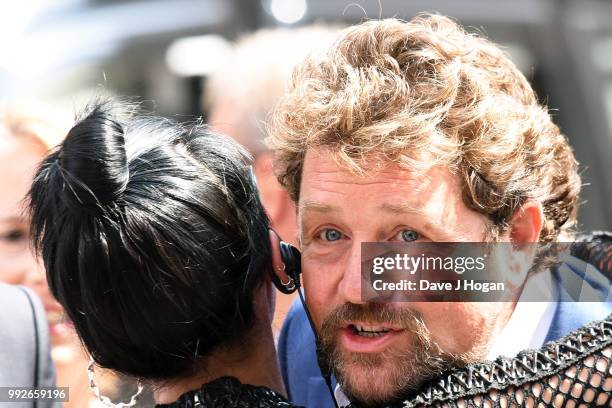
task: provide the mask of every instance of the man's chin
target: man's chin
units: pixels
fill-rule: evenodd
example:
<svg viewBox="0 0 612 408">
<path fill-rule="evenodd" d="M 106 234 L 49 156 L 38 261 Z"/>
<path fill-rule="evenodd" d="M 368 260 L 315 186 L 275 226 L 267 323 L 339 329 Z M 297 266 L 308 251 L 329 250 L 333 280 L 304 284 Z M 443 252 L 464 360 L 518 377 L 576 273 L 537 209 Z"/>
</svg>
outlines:
<svg viewBox="0 0 612 408">
<path fill-rule="evenodd" d="M 361 406 L 375 406 L 392 401 L 401 395 L 405 395 L 421 383 L 421 380 L 417 378 L 410 378 L 412 374 L 398 365 L 398 361 L 376 361 L 376 356 L 372 359 L 364 358 L 357 361 L 344 362 L 340 367 L 336 375 L 341 386 L 342 390 L 349 399 Z"/>
<path fill-rule="evenodd" d="M 414 391 L 425 381 L 433 376 L 466 360 L 464 355 L 456 356 L 443 352 L 432 339 L 430 334 L 421 317 L 415 312 L 408 309 L 389 309 L 384 305 L 374 303 L 364 305 L 346 304 L 330 313 L 325 319 L 319 331 L 321 346 L 321 356 L 324 357 L 341 385 L 343 391 L 350 400 L 364 406 L 375 406 L 394 401 Z M 371 325 L 389 327 L 396 333 L 370 340 L 369 336 L 363 339 L 347 331 L 347 322 L 367 322 Z"/>
</svg>

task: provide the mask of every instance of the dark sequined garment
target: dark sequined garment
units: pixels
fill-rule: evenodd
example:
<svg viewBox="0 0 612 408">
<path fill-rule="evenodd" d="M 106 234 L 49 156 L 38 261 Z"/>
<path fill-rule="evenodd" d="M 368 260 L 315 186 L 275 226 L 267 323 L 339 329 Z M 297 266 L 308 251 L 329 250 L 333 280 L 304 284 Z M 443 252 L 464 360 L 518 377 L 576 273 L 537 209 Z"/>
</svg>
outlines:
<svg viewBox="0 0 612 408">
<path fill-rule="evenodd" d="M 605 319 L 590 323 L 560 339 L 546 344 L 541 349 L 523 351 L 513 358 L 500 357 L 494 361 L 473 363 L 464 368 L 449 371 L 425 384 L 419 391 L 407 399 L 387 406 L 387 408 L 423 408 L 427 407 L 446 408 L 574 407 L 579 408 L 602 407 L 612 407 L 612 314 Z M 358 408 L 355 403 L 350 408 Z"/>
<path fill-rule="evenodd" d="M 286 408 L 295 407 L 283 397 L 269 388 L 243 384 L 237 379 L 233 377 L 222 377 L 211 382 L 204 384 L 200 389 L 183 394 L 176 402 L 169 404 L 158 404 L 155 408 L 207 408 L 211 407 L 218 408 L 236 408 L 240 407 L 251 408 L 266 408 L 277 407 Z"/>
<path fill-rule="evenodd" d="M 593 265 L 609 279 L 612 279 L 612 232 L 602 231 L 594 231 L 592 233 L 578 236 L 572 245 L 571 250 L 571 254 Z"/>
</svg>

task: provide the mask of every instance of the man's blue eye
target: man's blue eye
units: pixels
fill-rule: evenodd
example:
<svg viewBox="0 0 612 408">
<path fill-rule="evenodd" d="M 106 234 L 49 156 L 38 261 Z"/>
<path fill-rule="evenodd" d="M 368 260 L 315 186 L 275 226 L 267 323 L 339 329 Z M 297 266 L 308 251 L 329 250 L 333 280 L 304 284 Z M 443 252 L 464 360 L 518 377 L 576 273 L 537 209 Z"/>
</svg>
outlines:
<svg viewBox="0 0 612 408">
<path fill-rule="evenodd" d="M 338 230 L 332 229 L 327 229 L 323 231 L 324 240 L 329 241 L 336 241 L 342 238 L 342 234 Z"/>
<path fill-rule="evenodd" d="M 412 230 L 402 230 L 401 232 L 401 236 L 402 240 L 408 242 L 415 241 L 419 239 L 419 235 L 416 231 Z"/>
</svg>

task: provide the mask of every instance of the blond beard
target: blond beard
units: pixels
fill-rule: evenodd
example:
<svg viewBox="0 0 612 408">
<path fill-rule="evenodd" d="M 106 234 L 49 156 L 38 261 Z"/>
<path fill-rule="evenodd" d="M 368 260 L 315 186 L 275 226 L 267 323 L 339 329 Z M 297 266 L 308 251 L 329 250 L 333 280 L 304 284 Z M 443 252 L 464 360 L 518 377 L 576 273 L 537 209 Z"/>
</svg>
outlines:
<svg viewBox="0 0 612 408">
<path fill-rule="evenodd" d="M 463 367 L 468 363 L 480 360 L 486 355 L 487 341 L 480 341 L 468 352 L 457 354 L 445 352 L 432 340 L 432 336 L 418 313 L 410 309 L 392 310 L 384 307 L 384 305 L 371 303 L 364 305 L 347 304 L 331 312 L 326 318 L 320 330 L 320 339 L 323 353 L 343 392 L 352 401 L 361 406 L 376 406 L 391 402 L 413 392 L 425 381 L 448 369 Z M 338 344 L 338 327 L 343 320 L 364 320 L 399 324 L 405 331 L 413 334 L 410 347 L 406 350 L 390 349 L 378 354 L 345 352 Z"/>
</svg>

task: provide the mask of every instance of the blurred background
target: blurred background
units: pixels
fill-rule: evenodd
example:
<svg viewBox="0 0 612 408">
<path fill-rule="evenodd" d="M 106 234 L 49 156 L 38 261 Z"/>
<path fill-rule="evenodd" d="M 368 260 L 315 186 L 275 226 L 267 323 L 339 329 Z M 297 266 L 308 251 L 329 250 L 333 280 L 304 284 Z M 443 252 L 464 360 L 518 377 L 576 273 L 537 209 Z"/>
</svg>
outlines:
<svg viewBox="0 0 612 408">
<path fill-rule="evenodd" d="M 608 1 L 520 0 L 364 0 L 357 1 L 331 0 L 25 0 L 7 3 L 0 14 L 0 87 L 2 99 L 42 101 L 72 112 L 80 96 L 86 98 L 100 86 L 115 93 L 140 97 L 150 102 L 157 113 L 176 117 L 208 114 L 202 102 L 207 76 L 219 66 L 231 51 L 232 43 L 242 35 L 264 27 L 299 26 L 314 23 L 347 25 L 369 18 L 397 17 L 407 19 L 422 11 L 436 11 L 453 17 L 472 30 L 482 32 L 505 48 L 533 85 L 541 99 L 555 112 L 556 121 L 570 140 L 583 167 L 583 176 L 586 183 L 580 217 L 583 229 L 611 229 L 612 217 L 607 209 L 612 200 L 612 184 L 608 181 L 612 173 L 612 3 Z"/>
<path fill-rule="evenodd" d="M 99 86 L 118 94 L 137 96 L 149 101 L 157 113 L 180 118 L 208 114 L 202 102 L 207 76 L 219 66 L 231 51 L 233 41 L 250 32 L 267 27 L 298 27 L 316 22 L 344 26 L 370 18 L 397 17 L 407 19 L 422 11 L 435 11 L 451 16 L 474 31 L 482 32 L 505 48 L 533 85 L 541 99 L 554 111 L 556 121 L 570 140 L 583 167 L 585 185 L 580 217 L 581 229 L 611 229 L 612 216 L 607 209 L 612 201 L 612 109 L 612 2 L 592 0 L 574 1 L 550 0 L 352 0 L 24 0 L 6 3 L 0 15 L 0 99 L 41 101 L 72 113 L 80 97 L 89 97 Z"/>
<path fill-rule="evenodd" d="M 556 122 L 569 139 L 582 166 L 583 188 L 579 230 L 612 230 L 612 213 L 608 211 L 612 198 L 612 2 L 603 0 L 140 0 L 25 0 L 3 3 L 0 12 L 0 104 L 16 105 L 34 112 L 41 110 L 67 126 L 86 101 L 102 93 L 135 97 L 154 113 L 183 121 L 199 116 L 216 124 L 217 128 L 242 142 L 255 157 L 254 169 L 266 209 L 276 230 L 286 241 L 295 241 L 295 210 L 286 192 L 280 189 L 271 171 L 271 156 L 260 143 L 265 135 L 263 123 L 271 105 L 281 93 L 290 67 L 306 53 L 325 48 L 339 28 L 369 19 L 395 17 L 408 20 L 420 12 L 438 12 L 458 20 L 470 31 L 482 33 L 503 47 L 532 84 L 541 100 L 549 106 Z M 52 329 L 53 356 L 58 372 L 58 384 L 71 386 L 71 402 L 65 408 L 98 407 L 87 387 L 87 357 L 81 352 L 75 335 L 61 320 L 61 308 L 53 302 L 38 267 L 33 267 Z M 98 376 L 104 392 L 116 398 L 132 395 L 134 384 L 101 370 Z M 278 332 L 292 298 L 279 295 L 274 329 Z M 14 207 L 24 195 L 17 185 L 2 188 L 2 197 Z M 27 251 L 27 219 L 17 230 L 22 253 Z M 10 169 L 22 164 L 21 158 L 9 152 L 0 163 Z M 15 263 L 15 252 L 0 253 L 3 264 Z M 251 37 L 247 35 L 262 29 L 278 29 Z M 27 191 L 30 181 L 24 178 L 22 191 Z M 152 402 L 149 393 L 142 406 Z M 9 198 L 11 188 L 19 193 Z M 292 30 L 314 25 L 318 27 Z"/>
</svg>

